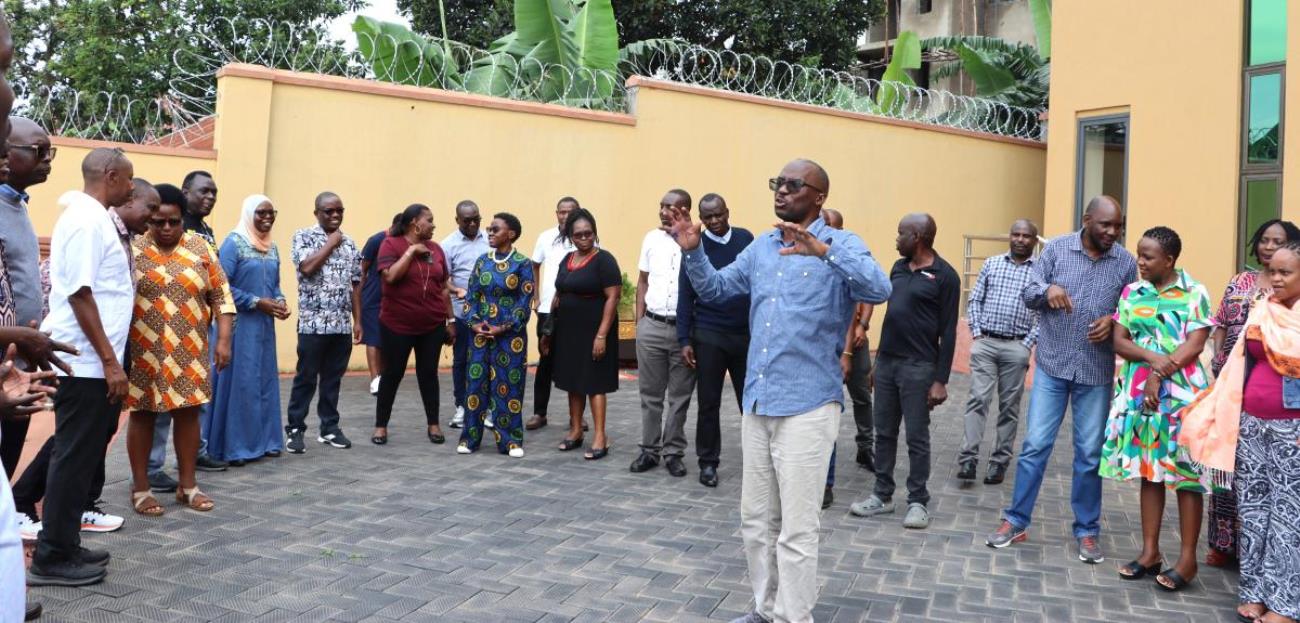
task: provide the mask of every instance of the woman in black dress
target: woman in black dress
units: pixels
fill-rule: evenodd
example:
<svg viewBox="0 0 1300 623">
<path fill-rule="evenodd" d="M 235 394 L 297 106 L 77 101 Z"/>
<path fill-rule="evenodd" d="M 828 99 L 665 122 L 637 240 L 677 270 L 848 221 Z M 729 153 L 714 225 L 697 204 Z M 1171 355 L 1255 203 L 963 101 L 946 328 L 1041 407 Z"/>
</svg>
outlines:
<svg viewBox="0 0 1300 623">
<path fill-rule="evenodd" d="M 608 352 L 609 332 L 613 329 L 622 287 L 621 273 L 616 260 L 609 252 L 596 248 L 597 234 L 595 219 L 588 210 L 578 208 L 570 213 L 561 232 L 562 240 L 570 240 L 576 249 L 562 260 L 555 279 L 556 293 L 551 312 L 554 323 L 552 335 L 543 338 L 541 346 L 545 350 L 554 349 L 554 384 L 558 389 L 568 392 L 570 429 L 559 449 L 566 452 L 583 446 L 582 420 L 585 405 L 589 400 L 594 420 L 594 439 L 584 458 L 593 461 L 607 456 L 609 445 L 605 432 L 606 394 L 618 390 L 617 355 Z"/>
</svg>

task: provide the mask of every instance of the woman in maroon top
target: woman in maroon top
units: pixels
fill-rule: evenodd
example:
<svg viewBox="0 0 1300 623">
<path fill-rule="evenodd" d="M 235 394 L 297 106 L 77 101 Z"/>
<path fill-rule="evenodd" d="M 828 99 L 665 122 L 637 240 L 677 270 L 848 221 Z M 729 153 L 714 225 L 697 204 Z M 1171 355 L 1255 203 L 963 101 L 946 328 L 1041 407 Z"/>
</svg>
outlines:
<svg viewBox="0 0 1300 623">
<path fill-rule="evenodd" d="M 383 370 L 378 388 L 375 429 L 371 442 L 380 446 L 387 442 L 387 429 L 396 393 L 404 375 L 411 352 L 415 351 L 416 375 L 428 425 L 427 434 L 431 443 L 440 444 L 446 441 L 438 422 L 439 398 L 438 367 L 442 345 L 453 343 L 455 327 L 448 322 L 451 308 L 448 265 L 443 250 L 432 239 L 434 228 L 432 211 L 424 204 L 412 204 L 405 209 L 380 247 L 376 264 L 382 279 L 382 299 L 379 319 Z"/>
</svg>

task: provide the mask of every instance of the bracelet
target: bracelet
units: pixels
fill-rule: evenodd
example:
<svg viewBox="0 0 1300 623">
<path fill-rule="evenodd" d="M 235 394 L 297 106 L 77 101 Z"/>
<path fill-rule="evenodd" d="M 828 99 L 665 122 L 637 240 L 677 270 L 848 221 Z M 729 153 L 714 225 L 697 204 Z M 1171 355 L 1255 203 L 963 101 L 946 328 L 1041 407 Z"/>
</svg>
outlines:
<svg viewBox="0 0 1300 623">
<path fill-rule="evenodd" d="M 850 351 L 845 351 L 841 353 L 842 356 L 846 356 L 852 358 L 854 354 Z"/>
<path fill-rule="evenodd" d="M 596 337 L 596 339 L 606 339 L 606 335 L 601 335 L 597 334 Z"/>
</svg>

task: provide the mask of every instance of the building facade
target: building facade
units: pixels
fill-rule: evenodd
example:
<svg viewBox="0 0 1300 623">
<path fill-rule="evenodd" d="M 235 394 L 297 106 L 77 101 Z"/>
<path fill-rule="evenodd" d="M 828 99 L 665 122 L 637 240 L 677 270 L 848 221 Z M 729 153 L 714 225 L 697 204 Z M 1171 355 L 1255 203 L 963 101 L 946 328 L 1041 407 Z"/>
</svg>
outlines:
<svg viewBox="0 0 1300 623">
<path fill-rule="evenodd" d="M 1052 68 L 1044 231 L 1052 236 L 1078 227 L 1083 206 L 1090 197 L 1103 192 L 1120 198 L 1128 209 L 1125 241 L 1130 250 L 1145 229 L 1164 224 L 1179 232 L 1183 240 L 1182 265 L 1218 294 L 1228 278 L 1248 264 L 1247 241 L 1260 222 L 1277 217 L 1300 220 L 1299 159 L 1286 157 L 1287 145 L 1300 145 L 1300 138 L 1284 124 L 1289 112 L 1300 105 L 1300 93 L 1285 79 L 1288 60 L 1300 54 L 1300 11 L 1286 11 L 1286 0 L 1224 0 L 1188 5 L 1177 0 L 1054 2 Z"/>
</svg>

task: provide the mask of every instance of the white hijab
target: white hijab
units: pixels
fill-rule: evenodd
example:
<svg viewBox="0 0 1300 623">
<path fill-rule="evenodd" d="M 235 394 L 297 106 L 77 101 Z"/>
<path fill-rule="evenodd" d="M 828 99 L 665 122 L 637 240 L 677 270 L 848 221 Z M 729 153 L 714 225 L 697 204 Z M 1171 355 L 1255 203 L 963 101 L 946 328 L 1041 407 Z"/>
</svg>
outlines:
<svg viewBox="0 0 1300 623">
<path fill-rule="evenodd" d="M 239 222 L 231 233 L 244 239 L 261 253 L 269 252 L 272 242 L 270 232 L 263 233 L 257 230 L 254 224 L 256 209 L 264 203 L 272 203 L 268 197 L 258 194 L 254 194 L 245 199 L 242 206 Z"/>
</svg>

